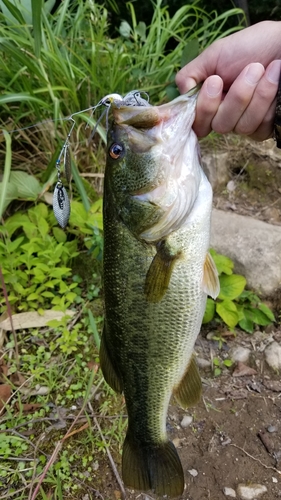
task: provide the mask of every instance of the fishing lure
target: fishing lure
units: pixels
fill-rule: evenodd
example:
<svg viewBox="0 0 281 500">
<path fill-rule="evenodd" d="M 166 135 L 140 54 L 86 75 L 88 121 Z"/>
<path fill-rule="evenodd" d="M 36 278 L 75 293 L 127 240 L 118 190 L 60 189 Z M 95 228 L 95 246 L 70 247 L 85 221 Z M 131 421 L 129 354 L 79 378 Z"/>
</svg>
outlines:
<svg viewBox="0 0 281 500">
<path fill-rule="evenodd" d="M 78 114 L 91 110 L 93 114 L 99 106 L 105 106 L 105 108 L 98 119 L 89 139 L 89 143 L 95 135 L 98 125 L 106 114 L 106 131 L 108 128 L 108 116 L 110 107 L 113 101 L 116 105 L 116 102 L 120 101 L 120 105 L 133 106 L 149 106 L 149 97 L 147 93 L 136 90 L 133 90 L 126 94 L 125 97 L 115 93 L 109 94 L 104 97 L 94 106 L 85 110 L 74 113 L 68 119 L 72 121 L 72 125 L 56 162 L 57 176 L 57 182 L 54 190 L 53 199 L 53 209 L 56 219 L 60 226 L 64 229 L 67 225 L 70 215 L 70 203 L 67 191 L 63 184 L 61 177 L 61 161 L 63 157 L 63 165 L 64 175 L 67 183 L 70 184 L 71 180 L 71 160 L 70 145 L 69 143 L 71 135 L 76 123 L 73 117 Z"/>
</svg>

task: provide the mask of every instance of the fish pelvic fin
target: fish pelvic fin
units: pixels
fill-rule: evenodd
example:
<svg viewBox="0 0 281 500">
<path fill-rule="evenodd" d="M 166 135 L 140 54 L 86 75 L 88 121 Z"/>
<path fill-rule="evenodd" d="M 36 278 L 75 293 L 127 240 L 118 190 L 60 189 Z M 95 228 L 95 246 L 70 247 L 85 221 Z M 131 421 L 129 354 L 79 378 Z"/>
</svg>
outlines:
<svg viewBox="0 0 281 500">
<path fill-rule="evenodd" d="M 105 379 L 108 384 L 113 390 L 119 393 L 123 392 L 123 385 L 122 381 L 115 368 L 111 360 L 109 352 L 106 344 L 106 340 L 105 329 L 104 330 L 102 336 L 99 355 L 100 361 L 100 365 Z"/>
<path fill-rule="evenodd" d="M 143 491 L 147 491 L 151 490 L 158 495 L 167 495 L 172 498 L 182 494 L 184 487 L 184 475 L 181 463 L 175 447 L 172 442 L 166 442 L 158 444 L 144 445 L 131 438 L 128 431 L 124 444 L 122 459 L 122 474 L 124 483 L 127 487 Z"/>
<path fill-rule="evenodd" d="M 147 273 L 145 282 L 144 291 L 147 301 L 155 303 L 161 301 L 168 289 L 172 273 L 176 262 L 181 257 L 181 251 L 174 251 L 164 239 L 157 244 L 157 252 L 152 261 Z"/>
<path fill-rule="evenodd" d="M 194 357 L 192 357 L 191 361 L 179 385 L 174 392 L 174 396 L 179 404 L 184 408 L 196 405 L 200 399 L 202 390 L 202 385 L 200 376 L 196 362 Z"/>
<path fill-rule="evenodd" d="M 208 252 L 206 256 L 205 263 L 204 262 L 203 284 L 203 290 L 214 299 L 216 299 L 219 294 L 220 290 L 220 286 L 217 269 L 213 259 L 209 252 Z"/>
</svg>

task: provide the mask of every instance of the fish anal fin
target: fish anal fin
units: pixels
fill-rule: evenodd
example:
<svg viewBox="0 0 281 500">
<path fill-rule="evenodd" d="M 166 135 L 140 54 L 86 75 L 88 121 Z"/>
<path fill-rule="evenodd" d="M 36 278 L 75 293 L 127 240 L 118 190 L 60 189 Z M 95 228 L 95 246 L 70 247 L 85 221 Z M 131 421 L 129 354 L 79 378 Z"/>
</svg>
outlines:
<svg viewBox="0 0 281 500">
<path fill-rule="evenodd" d="M 147 301 L 155 303 L 161 301 L 168 289 L 172 273 L 176 262 L 181 256 L 181 251 L 175 251 L 163 240 L 157 244 L 157 252 L 152 261 L 147 273 L 145 282 L 144 291 Z"/>
<path fill-rule="evenodd" d="M 196 405 L 200 399 L 202 389 L 202 385 L 200 376 L 196 362 L 194 357 L 192 357 L 191 361 L 178 387 L 174 390 L 174 395 L 178 403 L 184 408 Z"/>
<path fill-rule="evenodd" d="M 219 294 L 220 290 L 220 286 L 217 269 L 213 259 L 209 252 L 207 253 L 204 265 L 203 282 L 203 290 L 214 299 L 216 299 Z"/>
<path fill-rule="evenodd" d="M 126 486 L 137 490 L 146 491 L 152 490 L 156 495 L 167 495 L 171 497 L 175 497 L 182 494 L 184 487 L 184 476 L 182 466 L 178 455 L 173 443 L 168 441 L 160 444 L 144 444 L 137 442 L 130 437 L 130 433 L 128 431 L 124 444 L 122 459 L 122 474 L 124 483 Z"/>
<path fill-rule="evenodd" d="M 106 343 L 105 329 L 102 336 L 99 355 L 100 361 L 100 365 L 105 379 L 108 384 L 113 390 L 119 393 L 123 392 L 123 385 L 121 380 L 116 371 L 110 358 Z"/>
</svg>

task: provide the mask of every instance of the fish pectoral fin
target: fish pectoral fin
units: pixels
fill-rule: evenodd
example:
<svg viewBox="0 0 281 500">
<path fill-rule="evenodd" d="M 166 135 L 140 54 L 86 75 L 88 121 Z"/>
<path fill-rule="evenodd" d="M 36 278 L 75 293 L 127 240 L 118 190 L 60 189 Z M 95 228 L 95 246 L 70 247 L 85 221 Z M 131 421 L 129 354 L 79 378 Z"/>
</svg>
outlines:
<svg viewBox="0 0 281 500">
<path fill-rule="evenodd" d="M 182 494 L 184 489 L 184 476 L 182 466 L 178 455 L 173 443 L 168 441 L 163 443 L 150 444 L 146 443 L 143 444 L 135 441 L 128 432 L 124 443 L 122 459 L 122 475 L 124 483 L 127 487 L 143 491 L 151 490 L 158 495 L 166 495 L 170 497 L 175 497 Z"/>
<path fill-rule="evenodd" d="M 152 261 L 147 273 L 145 282 L 144 291 L 147 301 L 155 303 L 161 301 L 165 294 L 169 286 L 170 280 L 175 263 L 181 257 L 181 251 L 173 251 L 166 241 L 164 240 L 157 244 L 157 252 Z"/>
<path fill-rule="evenodd" d="M 115 369 L 110 357 L 106 343 L 105 328 L 102 335 L 99 356 L 100 360 L 100 364 L 104 377 L 106 381 L 115 392 L 121 393 L 123 390 L 123 386 L 122 381 Z"/>
<path fill-rule="evenodd" d="M 209 295 L 214 299 L 216 299 L 219 294 L 220 290 L 220 286 L 217 269 L 213 259 L 209 252 L 207 253 L 204 265 L 203 282 L 203 291 Z"/>
<path fill-rule="evenodd" d="M 202 385 L 200 376 L 196 362 L 194 357 L 192 357 L 191 361 L 186 371 L 186 372 L 179 385 L 174 392 L 174 396 L 179 404 L 184 408 L 196 405 L 200 398 L 202 389 Z"/>
</svg>

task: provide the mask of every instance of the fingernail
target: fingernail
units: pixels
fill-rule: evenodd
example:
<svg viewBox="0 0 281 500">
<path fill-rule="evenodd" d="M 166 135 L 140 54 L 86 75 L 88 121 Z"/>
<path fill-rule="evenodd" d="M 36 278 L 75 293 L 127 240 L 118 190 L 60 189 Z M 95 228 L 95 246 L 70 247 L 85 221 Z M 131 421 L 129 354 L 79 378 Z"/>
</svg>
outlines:
<svg viewBox="0 0 281 500">
<path fill-rule="evenodd" d="M 245 79 L 248 83 L 253 84 L 257 84 L 264 73 L 264 67 L 259 63 L 254 63 L 250 64 L 245 74 Z"/>
<path fill-rule="evenodd" d="M 279 60 L 275 60 L 277 61 L 273 61 L 268 67 L 266 73 L 267 78 L 270 82 L 275 84 L 279 82 L 281 71 L 281 61 Z"/>
<path fill-rule="evenodd" d="M 220 77 L 215 75 L 209 77 L 206 83 L 206 87 L 207 93 L 210 97 L 216 97 L 221 93 L 222 89 L 222 81 Z"/>
</svg>

